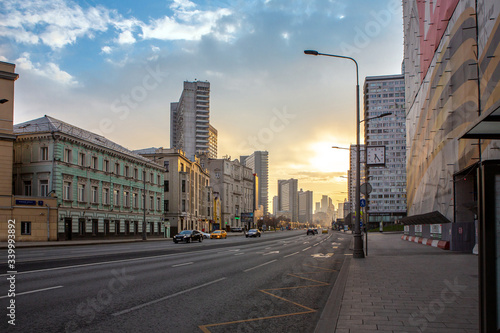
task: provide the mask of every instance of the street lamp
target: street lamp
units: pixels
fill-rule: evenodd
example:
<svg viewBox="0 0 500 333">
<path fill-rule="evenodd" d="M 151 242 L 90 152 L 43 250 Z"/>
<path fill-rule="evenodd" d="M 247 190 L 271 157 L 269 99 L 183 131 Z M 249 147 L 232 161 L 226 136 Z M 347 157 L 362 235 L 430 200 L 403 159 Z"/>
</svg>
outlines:
<svg viewBox="0 0 500 333">
<path fill-rule="evenodd" d="M 364 258 L 363 243 L 361 238 L 360 221 L 360 116 L 359 93 L 359 77 L 358 64 L 354 58 L 345 56 L 328 54 L 320 53 L 314 50 L 306 50 L 303 52 L 307 55 L 311 55 L 318 56 L 318 55 L 346 59 L 348 59 L 354 62 L 356 67 L 356 110 L 357 114 L 356 123 L 356 161 L 357 167 L 356 171 L 355 206 L 355 220 L 354 241 L 353 258 Z"/>
</svg>

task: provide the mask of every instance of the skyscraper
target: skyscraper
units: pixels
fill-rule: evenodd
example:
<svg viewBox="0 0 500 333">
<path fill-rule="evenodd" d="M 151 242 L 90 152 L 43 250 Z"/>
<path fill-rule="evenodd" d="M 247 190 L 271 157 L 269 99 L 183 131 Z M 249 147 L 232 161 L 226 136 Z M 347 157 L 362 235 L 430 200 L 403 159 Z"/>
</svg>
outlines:
<svg viewBox="0 0 500 333">
<path fill-rule="evenodd" d="M 254 173 L 256 173 L 258 177 L 258 187 L 259 191 L 258 196 L 258 204 L 264 206 L 264 214 L 268 214 L 268 191 L 269 187 L 268 183 L 269 175 L 269 155 L 268 151 L 255 151 L 254 153 L 248 156 L 240 156 L 240 160 L 242 164 L 252 169 Z"/>
<path fill-rule="evenodd" d="M 210 158 L 217 158 L 217 131 L 210 124 L 210 83 L 197 81 L 193 82 L 185 81 L 183 91 L 178 102 L 171 103 L 170 134 L 171 147 L 177 149 L 183 150 L 188 158 L 194 162 L 194 156 L 203 153 L 208 153 Z"/>
<path fill-rule="evenodd" d="M 303 223 L 313 223 L 313 191 L 304 191 L 301 189 L 298 193 L 298 222 Z"/>
<path fill-rule="evenodd" d="M 287 180 L 278 180 L 278 214 L 282 214 L 285 215 L 291 219 L 291 222 L 298 222 L 298 179 L 289 179 Z"/>
</svg>

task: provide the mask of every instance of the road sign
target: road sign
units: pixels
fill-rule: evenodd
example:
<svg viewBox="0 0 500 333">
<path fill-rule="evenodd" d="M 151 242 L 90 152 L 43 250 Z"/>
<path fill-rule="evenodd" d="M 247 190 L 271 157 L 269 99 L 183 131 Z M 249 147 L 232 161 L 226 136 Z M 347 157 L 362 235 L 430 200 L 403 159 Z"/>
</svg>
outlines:
<svg viewBox="0 0 500 333">
<path fill-rule="evenodd" d="M 364 199 L 360 199 L 360 207 L 366 207 L 366 200 Z"/>
<path fill-rule="evenodd" d="M 372 186 L 368 183 L 362 183 L 360 187 L 360 191 L 364 196 L 369 195 L 372 191 Z"/>
</svg>

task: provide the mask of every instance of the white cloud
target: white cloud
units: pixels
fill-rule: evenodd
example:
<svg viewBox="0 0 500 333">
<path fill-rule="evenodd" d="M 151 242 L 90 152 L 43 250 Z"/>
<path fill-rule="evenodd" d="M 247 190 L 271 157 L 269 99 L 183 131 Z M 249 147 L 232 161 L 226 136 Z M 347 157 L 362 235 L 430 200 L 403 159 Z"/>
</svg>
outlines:
<svg viewBox="0 0 500 333">
<path fill-rule="evenodd" d="M 136 42 L 136 40 L 132 34 L 132 32 L 127 30 L 128 31 L 123 31 L 119 36 L 117 42 L 120 44 L 132 44 Z"/>
<path fill-rule="evenodd" d="M 74 79 L 72 75 L 60 69 L 58 65 L 52 62 L 49 62 L 42 66 L 41 64 L 31 62 L 29 53 L 23 53 L 20 58 L 15 61 L 19 69 L 28 71 L 35 74 L 60 83 L 67 86 L 75 86 L 79 83 Z"/>
<path fill-rule="evenodd" d="M 110 54 L 112 52 L 112 48 L 109 46 L 105 46 L 101 48 L 101 51 L 106 54 Z"/>
</svg>

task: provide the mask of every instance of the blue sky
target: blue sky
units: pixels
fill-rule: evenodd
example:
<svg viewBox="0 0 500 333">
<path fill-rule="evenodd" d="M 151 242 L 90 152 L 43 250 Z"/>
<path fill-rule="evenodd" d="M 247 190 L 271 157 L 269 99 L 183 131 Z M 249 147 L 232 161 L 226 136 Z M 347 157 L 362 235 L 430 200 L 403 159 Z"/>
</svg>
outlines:
<svg viewBox="0 0 500 333">
<path fill-rule="evenodd" d="M 270 154 L 270 198 L 276 194 L 277 179 L 299 178 L 299 188 L 314 191 L 315 202 L 323 195 L 329 195 L 336 202 L 343 201 L 346 189 L 345 175 L 348 168 L 348 151 L 330 149 L 331 145 L 346 146 L 355 142 L 355 71 L 353 63 L 340 59 L 303 55 L 305 49 L 354 57 L 359 63 L 361 85 L 367 75 L 400 74 L 403 48 L 402 13 L 400 0 L 282 0 L 130 1 L 3 0 L 0 10 L 0 60 L 15 63 L 20 77 L 16 82 L 15 123 L 48 115 L 100 134 L 130 149 L 156 146 L 169 147 L 169 103 L 178 101 L 184 80 L 208 80 L 211 84 L 211 122 L 219 132 L 219 158 L 226 154 L 236 159 L 255 150 L 268 150 Z"/>
</svg>

